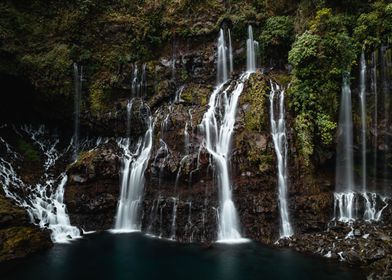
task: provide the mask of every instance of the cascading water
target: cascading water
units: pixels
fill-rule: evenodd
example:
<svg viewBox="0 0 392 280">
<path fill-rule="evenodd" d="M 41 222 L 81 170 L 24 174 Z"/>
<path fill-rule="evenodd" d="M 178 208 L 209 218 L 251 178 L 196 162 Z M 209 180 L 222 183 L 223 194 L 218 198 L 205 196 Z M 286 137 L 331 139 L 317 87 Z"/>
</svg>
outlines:
<svg viewBox="0 0 392 280">
<path fill-rule="evenodd" d="M 146 97 L 147 93 L 147 82 L 146 63 L 142 64 L 141 74 L 140 72 L 137 63 L 134 63 L 133 68 L 132 82 L 131 85 L 132 97 L 142 97 L 140 98 Z"/>
<path fill-rule="evenodd" d="M 359 90 L 360 104 L 361 126 L 361 156 L 362 160 L 361 173 L 361 184 L 357 187 L 354 183 L 353 150 L 353 129 L 352 116 L 351 93 L 349 85 L 349 76 L 345 75 L 343 81 L 342 98 L 340 112 L 336 169 L 336 191 L 334 195 L 334 219 L 343 222 L 352 222 L 361 217 L 366 221 L 380 221 L 383 210 L 387 207 L 387 197 L 385 194 L 381 195 L 377 192 L 369 192 L 367 184 L 367 160 L 366 156 L 367 142 L 366 143 L 367 129 L 366 94 L 366 73 L 367 66 L 364 52 L 362 52 L 360 62 L 360 79 Z M 373 67 L 371 73 L 372 89 L 375 96 L 374 137 L 375 155 L 373 159 L 375 167 L 374 176 L 377 172 L 378 112 L 377 80 L 376 55 L 374 52 L 372 58 Z M 363 209 L 362 213 L 358 212 Z"/>
<path fill-rule="evenodd" d="M 373 176 L 376 177 L 378 168 L 377 166 L 378 156 L 377 157 L 378 149 L 378 96 L 377 75 L 377 54 L 375 50 L 372 54 L 372 59 L 371 80 L 371 87 L 374 97 L 374 106 L 373 127 L 373 136 L 374 134 L 373 141 Z M 374 187 L 376 187 L 376 180 L 374 180 Z"/>
<path fill-rule="evenodd" d="M 133 98 L 129 100 L 127 104 L 127 124 L 126 137 L 129 138 L 130 138 L 131 130 L 131 125 L 132 109 L 134 100 Z"/>
<path fill-rule="evenodd" d="M 293 235 L 293 230 L 290 222 L 289 215 L 287 197 L 287 141 L 285 120 L 284 97 L 284 90 L 279 87 L 280 86 L 271 82 L 270 105 L 270 116 L 272 135 L 277 159 L 278 171 L 279 207 L 281 220 L 281 227 L 280 234 L 281 238 L 286 238 Z M 275 105 L 275 99 L 279 100 L 278 106 Z M 278 108 L 277 112 L 274 111 Z"/>
<path fill-rule="evenodd" d="M 353 155 L 353 134 L 352 111 L 351 91 L 349 82 L 350 76 L 347 72 L 343 77 L 342 95 L 341 99 L 339 123 L 338 134 L 338 141 L 336 165 L 336 191 L 334 195 L 335 199 L 335 212 L 338 206 L 339 212 L 335 214 L 335 219 L 346 222 L 351 221 L 355 219 L 354 212 L 354 190 Z"/>
<path fill-rule="evenodd" d="M 133 70 L 132 82 L 131 86 L 132 94 L 133 97 L 137 97 L 139 96 L 140 88 L 138 69 L 138 65 L 135 63 L 133 66 Z"/>
<path fill-rule="evenodd" d="M 227 57 L 227 48 L 226 46 L 224 33 L 223 29 L 220 29 L 220 34 L 218 40 L 218 44 L 217 49 L 218 53 L 217 62 L 217 84 L 221 84 L 227 81 L 228 79 Z"/>
<path fill-rule="evenodd" d="M 46 139 L 45 132 L 43 127 L 36 131 L 25 125 L 21 130 L 26 133 L 45 156 L 44 169 L 44 174 L 38 184 L 32 185 L 25 184 L 17 174 L 11 163 L 0 157 L 0 181 L 3 187 L 6 196 L 11 198 L 20 206 L 26 209 L 33 223 L 37 224 L 43 228 L 48 228 L 52 231 L 51 236 L 53 242 L 61 243 L 65 243 L 72 239 L 80 238 L 80 232 L 78 228 L 71 226 L 69 218 L 66 211 L 66 207 L 63 201 L 64 193 L 64 187 L 67 181 L 67 175 L 63 173 L 56 177 L 53 170 L 56 163 L 60 156 L 56 148 L 58 141 L 51 142 Z M 13 158 L 17 159 L 19 155 L 11 150 L 7 143 L 7 150 Z M 24 189 L 24 194 L 23 198 L 18 195 L 18 189 Z"/>
<path fill-rule="evenodd" d="M 220 194 L 220 201 L 219 224 L 218 241 L 225 242 L 240 242 L 244 240 L 241 237 L 237 211 L 232 200 L 232 187 L 229 172 L 229 161 L 231 149 L 231 139 L 233 134 L 238 100 L 244 88 L 244 83 L 248 78 L 251 73 L 245 73 L 240 78 L 232 93 L 231 97 L 228 96 L 230 86 L 224 90 L 223 95 L 224 113 L 219 123 L 217 114 L 220 108 L 219 95 L 224 85 L 222 84 L 217 87 L 212 94 L 209 101 L 209 108 L 203 117 L 202 126 L 205 133 L 205 142 L 208 152 L 213 156 L 217 169 L 218 179 Z"/>
<path fill-rule="evenodd" d="M 146 68 L 146 64 L 145 62 L 142 66 L 141 85 L 140 83 L 141 92 L 140 94 L 142 98 L 146 98 L 147 96 L 147 75 Z"/>
<path fill-rule="evenodd" d="M 257 68 L 256 51 L 258 48 L 258 42 L 254 40 L 253 33 L 253 29 L 251 25 L 249 25 L 248 28 L 247 50 L 247 71 L 252 72 L 256 71 Z"/>
<path fill-rule="evenodd" d="M 185 88 L 185 86 L 180 86 L 176 91 L 174 101 L 174 103 L 180 103 L 184 101 L 182 99 L 181 96 Z"/>
<path fill-rule="evenodd" d="M 233 73 L 234 69 L 233 62 L 233 53 L 232 42 L 230 29 L 228 29 L 229 46 L 229 63 L 230 69 L 229 67 L 230 73 L 230 74 Z"/>
<path fill-rule="evenodd" d="M 232 135 L 233 135 L 239 97 L 243 90 L 245 82 L 247 81 L 251 73 L 255 71 L 256 67 L 251 68 L 238 79 L 234 86 L 229 85 L 224 89 L 225 83 L 228 79 L 227 56 L 227 49 L 223 30 L 221 28 L 218 41 L 217 78 L 218 85 L 210 96 L 207 110 L 203 117 L 201 125 L 202 129 L 205 134 L 205 147 L 212 156 L 216 167 L 220 198 L 218 218 L 219 222 L 218 238 L 218 242 L 222 242 L 233 243 L 247 241 L 241 237 L 237 211 L 232 198 L 232 187 L 229 170 Z M 247 53 L 254 56 L 254 51 Z M 253 60 L 248 57 L 247 61 Z"/>
<path fill-rule="evenodd" d="M 367 176 L 366 169 L 367 171 L 366 152 L 366 132 L 367 134 L 366 125 L 366 61 L 364 52 L 363 50 L 361 54 L 360 65 L 360 102 L 361 124 L 361 151 L 362 165 L 361 170 L 362 188 L 362 192 L 366 193 L 367 183 Z"/>
<path fill-rule="evenodd" d="M 144 175 L 150 157 L 152 146 L 153 124 L 151 117 L 148 118 L 148 127 L 143 140 L 140 139 L 135 155 L 129 151 L 129 139 L 126 139 L 125 143 L 119 143 L 125 154 L 124 156 L 121 183 L 121 193 L 118 205 L 114 232 L 125 232 L 140 231 L 141 228 L 139 219 L 140 213 L 140 208 L 142 201 L 145 180 Z"/>
<path fill-rule="evenodd" d="M 178 197 L 172 197 L 173 205 L 172 212 L 172 216 L 171 233 L 170 240 L 175 240 L 176 238 L 176 225 L 177 213 Z"/>
</svg>

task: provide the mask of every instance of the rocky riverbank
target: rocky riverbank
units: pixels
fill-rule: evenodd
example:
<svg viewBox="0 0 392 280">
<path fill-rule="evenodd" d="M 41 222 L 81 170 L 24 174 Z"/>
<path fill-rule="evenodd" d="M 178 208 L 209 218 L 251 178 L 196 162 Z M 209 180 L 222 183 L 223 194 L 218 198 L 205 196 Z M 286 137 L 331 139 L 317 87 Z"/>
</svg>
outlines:
<svg viewBox="0 0 392 280">
<path fill-rule="evenodd" d="M 391 205 L 384 210 L 382 222 L 361 222 L 357 221 L 349 224 L 345 223 L 331 221 L 325 230 L 312 233 L 296 234 L 290 238 L 277 241 L 276 245 L 280 247 L 288 247 L 297 251 L 315 254 L 340 262 L 344 262 L 354 266 L 362 267 L 369 274 L 368 279 L 392 279 L 392 230 L 390 218 L 391 216 Z"/>
</svg>

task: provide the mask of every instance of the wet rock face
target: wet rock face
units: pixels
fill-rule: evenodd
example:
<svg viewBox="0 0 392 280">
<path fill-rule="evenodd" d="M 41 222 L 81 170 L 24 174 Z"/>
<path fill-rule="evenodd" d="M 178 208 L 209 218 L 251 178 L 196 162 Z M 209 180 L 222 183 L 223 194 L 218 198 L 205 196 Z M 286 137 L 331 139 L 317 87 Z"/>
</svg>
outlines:
<svg viewBox="0 0 392 280">
<path fill-rule="evenodd" d="M 291 201 L 291 205 L 293 221 L 298 232 L 306 233 L 311 232 L 316 232 L 324 230 L 331 218 L 331 210 L 333 207 L 333 198 L 332 193 L 324 192 L 319 194 L 304 196 L 295 196 Z"/>
<path fill-rule="evenodd" d="M 113 103 L 114 105 L 104 112 L 97 113 L 93 113 L 90 111 L 85 111 L 81 112 L 81 129 L 85 134 L 100 137 L 125 137 L 127 133 L 127 104 L 130 99 L 131 95 L 129 92 L 128 94 L 114 102 Z M 146 129 L 146 125 L 143 119 L 143 113 L 142 98 L 135 98 L 132 108 L 130 132 L 131 135 L 136 138 L 142 135 Z"/>
<path fill-rule="evenodd" d="M 50 237 L 50 232 L 47 230 L 43 230 L 31 224 L 26 211 L 12 204 L 12 201 L 6 198 L 0 192 L 0 262 L 24 257 L 38 251 L 40 251 L 51 247 L 52 243 Z"/>
<path fill-rule="evenodd" d="M 217 239 L 217 216 L 219 212 L 219 195 L 212 159 L 204 147 L 200 145 L 203 140 L 203 132 L 199 128 L 212 89 L 201 84 L 185 84 L 181 95 L 169 102 L 160 103 L 156 100 L 150 104 L 157 107 L 153 112 L 155 123 L 153 140 L 154 146 L 145 175 L 146 180 L 141 219 L 143 231 L 159 237 L 175 239 L 182 242 L 211 242 Z M 231 159 L 232 169 L 233 198 L 239 214 L 244 236 L 270 244 L 274 243 L 279 237 L 280 219 L 278 204 L 276 165 L 268 115 L 268 93 L 269 77 L 257 73 L 250 78 L 240 98 L 232 148 L 233 152 Z M 69 181 L 66 189 L 65 198 L 72 223 L 86 230 L 99 230 L 112 228 L 120 189 L 119 182 L 121 170 L 121 154 L 116 143 L 112 141 L 95 150 L 82 154 L 79 160 L 68 169 Z M 310 175 L 299 178 L 300 162 L 290 165 L 290 201 L 289 205 L 294 227 L 304 233 L 323 230 L 330 219 L 331 197 L 329 191 L 323 191 L 322 182 L 318 182 Z M 133 136 L 132 143 L 137 142 L 137 137 Z"/>
<path fill-rule="evenodd" d="M 119 150 L 116 142 L 112 140 L 98 148 L 84 153 L 80 156 L 79 160 L 70 166 L 67 172 L 69 180 L 65 189 L 64 199 L 66 204 L 71 221 L 71 223 L 87 231 L 92 230 L 100 230 L 112 228 L 119 194 L 119 173 L 120 167 Z"/>
<path fill-rule="evenodd" d="M 185 242 L 208 243 L 216 240 L 217 236 L 216 210 L 217 206 L 216 193 L 216 189 L 210 186 L 208 182 L 202 183 L 197 183 L 188 189 L 182 186 L 176 190 L 172 184 L 161 184 L 159 189 L 150 182 L 146 190 L 143 206 L 142 229 L 149 234 L 162 238 L 172 239 L 181 242 Z"/>
</svg>

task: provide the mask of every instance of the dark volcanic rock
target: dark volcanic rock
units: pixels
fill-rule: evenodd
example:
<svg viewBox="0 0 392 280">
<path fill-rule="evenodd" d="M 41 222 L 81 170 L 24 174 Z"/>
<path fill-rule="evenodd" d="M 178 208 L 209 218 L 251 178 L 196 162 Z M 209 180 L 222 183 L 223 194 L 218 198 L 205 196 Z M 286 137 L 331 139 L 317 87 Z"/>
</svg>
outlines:
<svg viewBox="0 0 392 280">
<path fill-rule="evenodd" d="M 50 232 L 39 228 L 31 224 L 26 211 L 12 204 L 12 202 L 0 194 L 0 262 L 3 261 L 24 257 L 38 251 L 40 251 L 51 247 L 52 243 L 50 237 Z"/>
<path fill-rule="evenodd" d="M 96 149 L 84 153 L 80 156 L 79 160 L 70 166 L 67 173 L 69 177 L 68 183 L 65 189 L 64 199 L 67 206 L 71 221 L 71 223 L 85 230 L 102 230 L 112 228 L 114 221 L 115 212 L 119 195 L 119 175 L 120 161 L 118 155 L 120 150 L 114 141 L 110 141 Z"/>
</svg>

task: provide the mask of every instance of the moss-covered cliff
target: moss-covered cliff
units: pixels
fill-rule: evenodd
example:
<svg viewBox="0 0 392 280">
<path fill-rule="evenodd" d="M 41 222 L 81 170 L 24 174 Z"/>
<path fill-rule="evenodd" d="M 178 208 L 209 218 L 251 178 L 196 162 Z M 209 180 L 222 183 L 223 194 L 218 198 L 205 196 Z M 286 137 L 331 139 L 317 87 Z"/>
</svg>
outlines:
<svg viewBox="0 0 392 280">
<path fill-rule="evenodd" d="M 130 117 L 132 142 L 136 143 L 146 129 L 146 111 L 150 110 L 154 117 L 153 150 L 146 173 L 146 184 L 141 217 L 143 231 L 171 238 L 174 207 L 178 213 L 175 232 L 176 240 L 208 242 L 216 239 L 218 191 L 214 184 L 214 170 L 207 152 L 203 147 L 199 125 L 208 106 L 208 100 L 216 82 L 216 39 L 220 28 L 231 30 L 234 58 L 234 70 L 230 83 L 234 84 L 245 67 L 247 26 L 251 24 L 259 44 L 260 69 L 247 81 L 239 102 L 231 162 L 234 199 L 246 236 L 271 244 L 279 237 L 279 216 L 276 183 L 276 158 L 271 137 L 268 106 L 271 81 L 275 81 L 287 89 L 286 101 L 289 165 L 289 207 L 296 233 L 303 236 L 322 233 L 330 221 L 333 205 L 335 143 L 339 102 L 343 73 L 351 72 L 352 91 L 357 92 L 358 60 L 362 50 L 370 62 L 371 53 L 383 46 L 389 49 L 392 38 L 392 3 L 388 0 L 316 0 L 210 1 L 168 0 L 112 1 L 74 0 L 65 2 L 36 0 L 5 0 L 0 5 L 0 78 L 20 86 L 3 95 L 7 109 L 3 120 L 54 122 L 58 127 L 66 123 L 66 131 L 72 126 L 73 100 L 73 63 L 83 67 L 81 130 L 83 135 L 112 137 L 111 141 L 91 151 L 83 151 L 67 171 L 70 176 L 65 195 L 72 223 L 87 230 L 106 229 L 112 227 L 117 202 L 121 153 L 114 141 L 114 137 L 124 137 L 127 129 L 127 103 L 132 95 L 133 73 L 145 67 L 146 75 L 145 96 L 135 99 Z M 379 121 L 380 140 L 368 144 L 389 161 L 391 153 L 387 146 L 390 114 L 389 110 Z M 36 155 L 26 143 L 20 142 L 20 148 L 33 162 Z M 19 106 L 31 115 L 16 118 Z M 354 111 L 354 126 L 359 128 L 359 116 Z M 388 106 L 392 99 L 386 98 L 383 105 Z M 182 98 L 174 99 L 179 90 Z M 369 138 L 376 134 L 371 130 Z M 185 133 L 190 143 L 186 144 Z"/>
<path fill-rule="evenodd" d="M 175 79 L 179 82 L 191 82 L 196 80 L 214 81 L 214 69 L 211 57 L 217 32 L 222 26 L 231 28 L 235 53 L 235 67 L 241 70 L 245 55 L 243 50 L 247 24 L 253 24 L 259 42 L 263 65 L 282 68 L 292 69 L 289 105 L 295 117 L 293 124 L 297 135 L 297 148 L 308 166 L 312 161 L 323 163 L 331 151 L 336 127 L 336 113 L 342 72 L 356 69 L 356 60 L 362 47 L 371 50 L 383 43 L 388 44 L 391 39 L 391 4 L 387 1 L 337 1 L 329 0 L 307 1 L 185 1 L 105 1 L 75 0 L 60 4 L 56 1 L 17 1 L 7 0 L 0 5 L 1 75 L 9 74 L 28 79 L 37 93 L 34 98 L 39 100 L 34 107 L 44 115 L 61 120 L 70 118 L 72 113 L 72 95 L 73 91 L 72 66 L 74 62 L 84 66 L 85 83 L 83 89 L 83 107 L 89 114 L 98 115 L 108 110 L 113 111 L 120 100 L 130 94 L 132 63 L 147 63 L 148 97 L 155 101 L 157 95 L 167 98 L 174 89 L 166 82 L 171 80 L 170 71 L 162 71 L 162 58 L 170 60 L 173 56 L 188 57 L 186 61 L 178 62 Z M 196 77 L 195 62 L 192 57 L 203 57 L 200 64 L 205 72 Z M 191 95 L 197 95 L 198 88 L 194 88 Z M 203 49 L 207 50 L 203 54 L 197 53 Z"/>
</svg>

